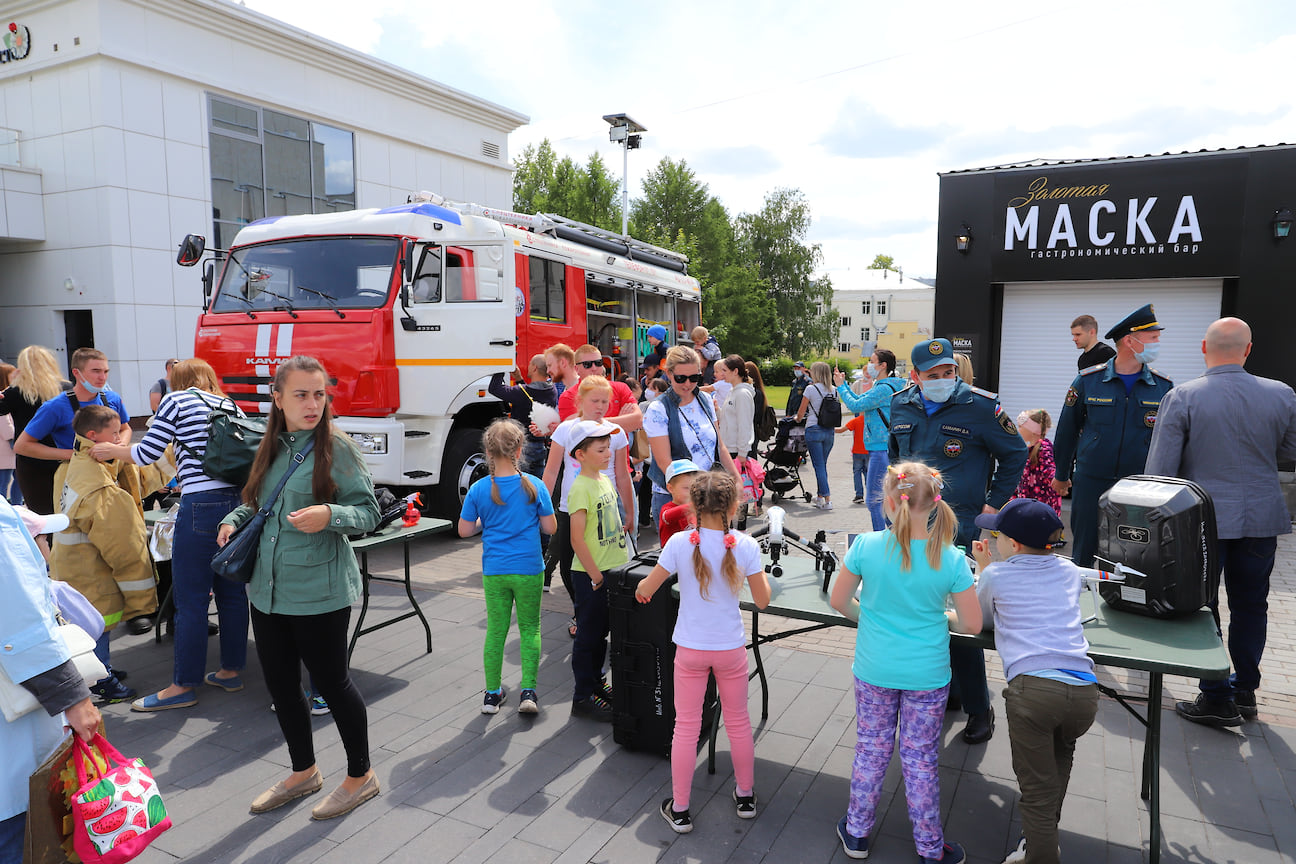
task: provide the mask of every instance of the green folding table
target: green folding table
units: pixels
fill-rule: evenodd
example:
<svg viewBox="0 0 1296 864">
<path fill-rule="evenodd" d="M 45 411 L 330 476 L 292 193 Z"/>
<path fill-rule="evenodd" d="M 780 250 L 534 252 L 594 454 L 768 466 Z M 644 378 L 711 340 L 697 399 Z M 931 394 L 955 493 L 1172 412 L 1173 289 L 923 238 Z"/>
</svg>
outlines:
<svg viewBox="0 0 1296 864">
<path fill-rule="evenodd" d="M 1220 679 L 1229 675 L 1229 659 L 1210 612 L 1205 609 L 1173 620 L 1156 619 L 1110 609 L 1100 603 L 1094 608 L 1095 593 L 1082 593 L 1082 612 L 1097 615 L 1084 629 L 1095 664 L 1148 672 L 1148 696 L 1125 694 L 1100 684 L 1101 691 L 1115 699 L 1145 727 L 1141 797 L 1149 802 L 1151 864 L 1159 864 L 1161 837 L 1159 821 L 1161 714 L 1164 674 L 1172 674 L 1195 678 Z M 756 668 L 750 677 L 761 679 L 763 720 L 768 718 L 768 684 L 760 647 L 783 638 L 835 626 L 856 626 L 831 607 L 823 582 L 823 573 L 814 569 L 814 559 L 802 556 L 785 556 L 781 559 L 782 577 L 769 579 L 773 597 L 764 611 L 756 608 L 744 587 L 741 607 L 751 612 L 751 644 Z M 771 634 L 760 633 L 760 620 L 764 613 L 811 624 Z M 971 636 L 955 634 L 951 637 L 987 648 L 994 648 L 993 631 Z M 712 727 L 708 767 L 714 773 L 715 735 L 719 717 Z M 1131 703 L 1146 702 L 1146 711 L 1140 714 Z"/>
<path fill-rule="evenodd" d="M 432 653 L 432 638 L 430 626 L 412 592 L 410 557 L 410 542 L 417 538 L 447 531 L 451 528 L 451 521 L 424 516 L 413 527 L 407 527 L 398 521 L 373 535 L 351 540 L 350 545 L 359 556 L 363 590 L 362 604 L 348 648 L 348 662 L 360 636 L 376 631 L 413 617 L 418 617 L 425 631 L 426 653 Z M 371 580 L 403 585 L 412 610 L 367 627 L 363 626 L 369 608 Z M 373 575 L 369 570 L 368 555 L 370 551 L 399 542 L 403 548 L 404 576 L 400 578 Z"/>
</svg>

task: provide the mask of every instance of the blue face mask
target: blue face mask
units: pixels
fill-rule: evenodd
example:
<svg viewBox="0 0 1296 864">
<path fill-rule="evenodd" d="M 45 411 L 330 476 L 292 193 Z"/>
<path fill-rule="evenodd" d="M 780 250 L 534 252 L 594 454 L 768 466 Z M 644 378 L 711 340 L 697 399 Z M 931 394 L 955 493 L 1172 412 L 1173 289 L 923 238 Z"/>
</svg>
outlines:
<svg viewBox="0 0 1296 864">
<path fill-rule="evenodd" d="M 83 380 L 80 383 L 83 388 L 92 394 L 99 395 L 109 390 L 110 389 L 107 384 L 101 387 L 94 386 Z"/>
<path fill-rule="evenodd" d="M 1141 363 L 1148 364 L 1156 361 L 1160 350 L 1160 343 L 1141 343 L 1143 348 L 1142 352 L 1136 352 L 1134 356 Z"/>
<path fill-rule="evenodd" d="M 945 379 L 920 380 L 920 385 L 924 398 L 935 403 L 942 403 L 948 400 L 952 395 L 958 382 L 958 378 L 949 378 Z"/>
<path fill-rule="evenodd" d="M 869 378 L 877 378 L 879 375 L 879 369 L 874 363 L 868 363 L 866 369 L 866 373 Z"/>
</svg>

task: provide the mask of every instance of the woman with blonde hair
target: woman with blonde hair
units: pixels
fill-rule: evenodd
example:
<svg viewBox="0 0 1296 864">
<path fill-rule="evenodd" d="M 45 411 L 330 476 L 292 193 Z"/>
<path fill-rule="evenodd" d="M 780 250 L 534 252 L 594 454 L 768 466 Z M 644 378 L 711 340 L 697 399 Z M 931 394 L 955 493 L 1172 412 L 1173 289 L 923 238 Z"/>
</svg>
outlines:
<svg viewBox="0 0 1296 864">
<path fill-rule="evenodd" d="M 810 414 L 810 422 L 806 422 L 805 437 L 808 452 L 815 472 L 817 492 L 813 503 L 817 509 L 832 510 L 831 496 L 827 473 L 827 458 L 834 444 L 836 423 L 824 426 L 818 421 L 825 397 L 835 392 L 830 366 L 822 361 L 815 361 L 810 368 L 811 383 L 805 389 L 796 418 L 800 422 Z"/>
<path fill-rule="evenodd" d="M 108 443 L 96 444 L 90 455 L 103 462 L 112 458 L 147 466 L 162 458 L 169 445 L 174 445 L 181 496 L 173 540 L 174 665 L 172 685 L 132 702 L 132 711 L 149 712 L 189 707 L 197 704 L 197 687 L 204 683 L 230 693 L 243 689 L 240 673 L 246 666 L 249 612 L 245 585 L 216 576 L 209 564 L 217 550 L 216 537 L 219 522 L 239 505 L 239 487 L 204 474 L 203 459 L 207 444 L 207 425 L 211 411 L 221 405 L 238 410 L 223 392 L 213 368 L 203 359 L 186 359 L 175 364 L 171 372 L 172 390 L 163 396 L 144 439 L 131 446 Z M 211 595 L 215 596 L 220 632 L 220 670 L 205 674 L 208 637 L 207 614 Z"/>
<path fill-rule="evenodd" d="M 66 381 L 60 373 L 54 356 L 50 350 L 41 346 L 33 345 L 22 349 L 17 358 L 17 370 L 11 377 L 10 385 L 0 395 L 0 415 L 12 415 L 14 425 L 14 439 L 21 435 L 39 408 L 45 402 L 61 395 Z M 59 466 L 58 462 L 17 455 L 15 459 L 15 478 L 27 507 L 38 513 L 55 513 L 53 498 L 54 475 Z M 52 439 L 41 443 L 52 445 Z"/>
</svg>

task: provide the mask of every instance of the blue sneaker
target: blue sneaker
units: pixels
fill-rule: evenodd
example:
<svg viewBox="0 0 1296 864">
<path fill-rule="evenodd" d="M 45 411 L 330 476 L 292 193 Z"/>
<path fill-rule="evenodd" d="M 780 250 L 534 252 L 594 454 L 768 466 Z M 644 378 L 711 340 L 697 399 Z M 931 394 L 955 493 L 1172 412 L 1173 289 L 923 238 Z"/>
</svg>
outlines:
<svg viewBox="0 0 1296 864">
<path fill-rule="evenodd" d="M 308 694 L 308 700 L 311 716 L 321 716 L 330 714 L 330 709 L 326 701 L 318 694 Z"/>
<path fill-rule="evenodd" d="M 942 853 L 940 857 L 924 857 L 920 860 L 928 864 L 963 864 L 966 860 L 966 854 L 964 849 L 960 844 L 949 841 L 944 841 L 942 848 Z"/>
<path fill-rule="evenodd" d="M 97 698 L 100 704 L 113 704 L 132 700 L 138 695 L 137 691 L 124 685 L 115 674 L 110 673 L 106 678 L 102 679 L 88 689 Z"/>
<path fill-rule="evenodd" d="M 853 859 L 865 859 L 869 856 L 868 837 L 857 837 L 849 833 L 847 829 L 847 817 L 843 816 L 837 825 L 837 833 L 847 856 Z"/>
</svg>

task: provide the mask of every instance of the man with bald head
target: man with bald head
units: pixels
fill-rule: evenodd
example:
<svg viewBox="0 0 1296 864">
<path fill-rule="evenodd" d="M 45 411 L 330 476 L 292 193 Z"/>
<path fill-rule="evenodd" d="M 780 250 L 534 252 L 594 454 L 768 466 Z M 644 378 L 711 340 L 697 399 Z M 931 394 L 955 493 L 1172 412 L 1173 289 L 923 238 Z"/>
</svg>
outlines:
<svg viewBox="0 0 1296 864">
<path fill-rule="evenodd" d="M 1278 480 L 1277 462 L 1296 458 L 1296 393 L 1285 383 L 1252 375 L 1243 369 L 1252 346 L 1250 326 L 1238 318 L 1221 318 L 1209 326 L 1202 344 L 1206 374 L 1171 390 L 1162 400 L 1145 468 L 1146 474 L 1181 477 L 1201 485 L 1213 498 L 1218 531 L 1220 558 L 1230 617 L 1228 647 L 1234 671 L 1228 680 L 1200 681 L 1197 700 L 1177 702 L 1176 711 L 1187 720 L 1211 726 L 1238 726 L 1257 713 L 1255 692 L 1260 682 L 1259 665 L 1265 644 L 1269 585 L 1278 535 L 1291 533 L 1291 519 Z M 1210 603 L 1217 622 L 1221 622 L 1216 598 Z"/>
</svg>

